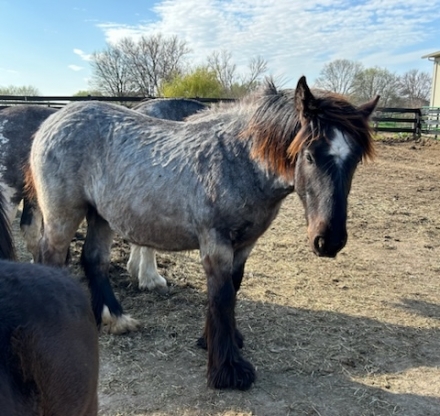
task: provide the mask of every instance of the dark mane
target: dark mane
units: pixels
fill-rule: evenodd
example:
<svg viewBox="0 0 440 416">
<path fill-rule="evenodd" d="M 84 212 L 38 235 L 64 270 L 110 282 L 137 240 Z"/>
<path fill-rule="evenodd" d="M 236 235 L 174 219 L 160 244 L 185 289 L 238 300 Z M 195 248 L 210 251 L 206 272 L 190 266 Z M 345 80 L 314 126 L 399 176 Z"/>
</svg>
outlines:
<svg viewBox="0 0 440 416">
<path fill-rule="evenodd" d="M 245 129 L 241 132 L 241 137 L 246 138 L 252 137 L 252 157 L 266 164 L 269 169 L 285 177 L 292 177 L 296 158 L 298 154 L 304 146 L 323 137 L 328 137 L 332 129 L 337 129 L 345 133 L 347 138 L 360 147 L 364 159 L 373 158 L 375 153 L 373 143 L 372 130 L 368 122 L 368 114 L 364 113 L 363 108 L 356 108 L 340 95 L 329 93 L 322 93 L 313 98 L 313 107 L 302 113 L 297 110 L 295 90 L 278 90 L 272 81 L 268 81 L 258 99 L 258 106 Z"/>
</svg>

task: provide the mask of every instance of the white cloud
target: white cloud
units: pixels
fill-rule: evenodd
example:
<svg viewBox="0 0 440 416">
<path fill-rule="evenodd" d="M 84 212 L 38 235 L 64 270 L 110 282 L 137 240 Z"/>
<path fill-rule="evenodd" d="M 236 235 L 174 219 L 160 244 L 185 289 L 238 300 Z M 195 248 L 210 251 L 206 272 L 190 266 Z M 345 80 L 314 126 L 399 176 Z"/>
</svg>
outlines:
<svg viewBox="0 0 440 416">
<path fill-rule="evenodd" d="M 4 72 L 5 73 L 14 75 L 18 75 L 19 73 L 18 71 L 6 68 L 4 68 L 0 67 L 0 72 Z"/>
<path fill-rule="evenodd" d="M 73 48 L 73 52 L 77 55 L 83 60 L 86 61 L 90 61 L 91 59 L 91 54 L 87 54 L 80 49 L 76 49 L 78 48 L 74 49 Z"/>
<path fill-rule="evenodd" d="M 268 61 L 270 72 L 274 75 L 295 82 L 300 75 L 304 74 L 313 79 L 327 62 L 340 58 L 359 61 L 368 66 L 391 66 L 410 69 L 419 66 L 423 53 L 431 43 L 434 50 L 438 50 L 438 29 L 440 25 L 440 0 L 421 3 L 417 0 L 368 0 L 361 1 L 347 0 L 309 0 L 305 2 L 295 2 L 291 0 L 185 0 L 162 0 L 152 8 L 157 15 L 158 20 L 132 26 L 115 23 L 100 24 L 108 42 L 113 43 L 124 37 L 137 37 L 160 32 L 166 35 L 176 35 L 187 42 L 192 51 L 192 63 L 201 63 L 214 50 L 226 49 L 231 52 L 239 68 L 244 68 L 250 58 L 260 55 Z"/>
<path fill-rule="evenodd" d="M 68 65 L 68 68 L 74 71 L 80 71 L 84 69 L 83 67 L 76 65 Z"/>
</svg>

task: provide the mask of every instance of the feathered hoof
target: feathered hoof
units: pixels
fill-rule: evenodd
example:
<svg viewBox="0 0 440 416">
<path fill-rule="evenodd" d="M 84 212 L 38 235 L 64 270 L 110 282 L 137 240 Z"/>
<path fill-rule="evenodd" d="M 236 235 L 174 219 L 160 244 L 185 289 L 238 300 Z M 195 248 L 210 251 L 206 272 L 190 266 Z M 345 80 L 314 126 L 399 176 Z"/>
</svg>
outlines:
<svg viewBox="0 0 440 416">
<path fill-rule="evenodd" d="M 165 280 L 165 285 L 162 284 L 153 286 L 148 286 L 139 282 L 139 290 L 143 290 L 141 291 L 147 290 L 151 292 L 155 292 L 163 296 L 167 295 L 170 293 L 170 289 L 168 286 L 166 281 Z"/>
<path fill-rule="evenodd" d="M 139 289 L 142 291 L 148 290 L 149 291 L 154 291 L 162 295 L 167 295 L 169 292 L 169 290 L 166 279 L 159 275 L 153 279 L 144 277 L 139 277 Z"/>
<path fill-rule="evenodd" d="M 208 387 L 219 389 L 231 389 L 246 390 L 250 388 L 254 382 L 256 378 L 255 370 L 251 363 L 243 358 L 239 357 L 239 359 L 235 361 L 226 363 L 221 367 L 217 369 L 214 368 L 208 369 Z"/>
<path fill-rule="evenodd" d="M 115 334 L 116 335 L 137 331 L 141 327 L 141 323 L 137 320 L 133 318 L 129 315 L 123 314 L 119 316 L 111 315 L 106 305 L 102 314 L 102 324 L 101 329 L 103 333 Z"/>
</svg>

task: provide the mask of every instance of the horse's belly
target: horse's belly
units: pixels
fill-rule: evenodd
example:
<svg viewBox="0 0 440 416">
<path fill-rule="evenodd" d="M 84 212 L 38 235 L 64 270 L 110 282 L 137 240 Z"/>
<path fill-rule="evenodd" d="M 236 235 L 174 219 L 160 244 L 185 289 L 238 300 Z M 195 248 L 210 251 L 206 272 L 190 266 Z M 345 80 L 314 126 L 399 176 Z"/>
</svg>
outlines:
<svg viewBox="0 0 440 416">
<path fill-rule="evenodd" d="M 112 229 L 117 233 L 132 243 L 142 246 L 146 246 L 162 250 L 175 251 L 190 250 L 199 248 L 199 241 L 193 225 L 185 213 L 175 214 L 172 216 L 164 210 L 154 210 L 140 214 L 131 212 L 127 210 L 124 215 L 110 216 L 107 219 Z"/>
<path fill-rule="evenodd" d="M 165 224 L 156 222 L 144 228 L 140 227 L 128 230 L 125 237 L 132 243 L 142 246 L 146 246 L 161 250 L 170 251 L 178 251 L 198 249 L 199 247 L 199 243 L 197 235 L 190 229 L 174 224 Z"/>
</svg>

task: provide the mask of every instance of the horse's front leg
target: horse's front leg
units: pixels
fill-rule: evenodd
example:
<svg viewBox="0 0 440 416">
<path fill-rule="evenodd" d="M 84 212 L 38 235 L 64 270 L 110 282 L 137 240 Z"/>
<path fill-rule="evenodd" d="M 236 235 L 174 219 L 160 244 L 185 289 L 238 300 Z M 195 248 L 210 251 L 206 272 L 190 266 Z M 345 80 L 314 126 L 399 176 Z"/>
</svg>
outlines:
<svg viewBox="0 0 440 416">
<path fill-rule="evenodd" d="M 235 388 L 243 390 L 250 388 L 255 379 L 255 371 L 251 363 L 244 359 L 240 353 L 236 337 L 235 308 L 236 293 L 232 279 L 233 259 L 234 255 L 232 248 L 226 245 L 216 245 L 206 254 L 202 252 L 202 262 L 207 275 L 208 289 L 208 307 L 205 330 L 205 334 L 208 351 L 208 386 L 215 388 Z"/>
<path fill-rule="evenodd" d="M 234 254 L 232 272 L 232 280 L 234 288 L 236 293 L 239 291 L 244 274 L 245 264 L 250 253 L 254 245 L 252 245 L 245 247 L 235 251 Z M 240 331 L 236 327 L 235 332 L 235 337 L 237 345 L 240 349 L 244 347 L 244 338 Z M 201 337 L 197 340 L 197 346 L 204 349 L 207 349 L 206 333 Z"/>
</svg>

